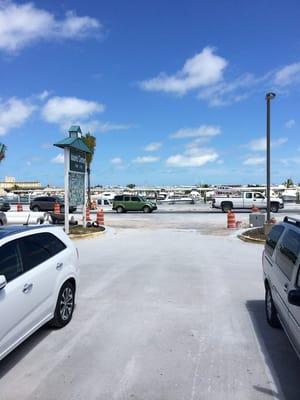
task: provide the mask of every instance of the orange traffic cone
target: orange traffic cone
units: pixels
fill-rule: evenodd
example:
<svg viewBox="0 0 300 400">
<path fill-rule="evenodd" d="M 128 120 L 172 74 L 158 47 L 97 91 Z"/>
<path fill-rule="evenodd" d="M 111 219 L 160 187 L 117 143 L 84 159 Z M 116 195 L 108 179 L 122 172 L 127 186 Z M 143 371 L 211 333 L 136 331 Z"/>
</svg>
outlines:
<svg viewBox="0 0 300 400">
<path fill-rule="evenodd" d="M 54 206 L 54 213 L 56 214 L 60 214 L 60 204 L 59 203 L 55 203 Z"/>
<path fill-rule="evenodd" d="M 97 211 L 97 217 L 96 221 L 98 225 L 102 225 L 106 224 L 104 222 L 104 214 L 103 209 L 99 209 L 101 210 Z"/>
<path fill-rule="evenodd" d="M 89 207 L 86 207 L 86 222 L 90 222 L 91 220 L 90 214 L 90 210 Z"/>
<path fill-rule="evenodd" d="M 231 229 L 236 228 L 235 214 L 233 212 L 229 211 L 227 215 L 227 228 Z"/>
</svg>

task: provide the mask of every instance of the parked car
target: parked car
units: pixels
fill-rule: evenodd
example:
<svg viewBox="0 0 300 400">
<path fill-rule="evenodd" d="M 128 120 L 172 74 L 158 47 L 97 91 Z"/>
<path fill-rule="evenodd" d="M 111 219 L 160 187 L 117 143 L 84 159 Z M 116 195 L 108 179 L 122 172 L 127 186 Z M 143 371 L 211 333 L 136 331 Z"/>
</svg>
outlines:
<svg viewBox="0 0 300 400">
<path fill-rule="evenodd" d="M 0 229 L 0 313 L 2 322 L 0 326 L 0 360 L 43 325 L 49 321 L 53 327 L 61 328 L 70 322 L 73 314 L 78 284 L 78 254 L 74 245 L 61 228 L 50 226 L 36 227 L 12 226 Z"/>
<path fill-rule="evenodd" d="M 0 226 L 6 225 L 7 223 L 7 218 L 5 214 L 5 213 L 0 211 Z"/>
<path fill-rule="evenodd" d="M 0 211 L 6 212 L 10 210 L 11 208 L 10 203 L 2 199 L 0 199 Z"/>
<path fill-rule="evenodd" d="M 268 236 L 263 254 L 263 265 L 265 292 L 265 303 L 266 317 L 269 324 L 273 327 L 278 327 L 282 326 L 287 334 L 299 357 L 300 357 L 300 268 L 299 264 L 300 260 L 300 220 L 295 218 L 285 217 L 283 222 L 275 225 L 271 230 Z"/>
<path fill-rule="evenodd" d="M 61 210 L 61 212 L 64 212 L 64 200 L 61 198 L 57 196 L 43 196 L 41 197 L 37 197 L 33 199 L 30 203 L 30 210 L 35 211 L 54 211 L 54 207 L 55 203 L 56 203 L 60 204 Z M 76 211 L 76 207 L 72 206 L 69 207 L 69 212 L 71 213 Z"/>
<path fill-rule="evenodd" d="M 221 208 L 223 212 L 227 212 L 233 209 L 251 209 L 254 205 L 259 209 L 267 209 L 267 199 L 262 193 L 258 192 L 246 191 L 248 192 L 242 192 L 240 196 L 232 196 L 224 197 L 215 196 L 212 201 L 212 208 Z M 284 208 L 284 204 L 282 199 L 274 197 L 271 197 L 270 202 L 270 208 L 272 212 L 277 213 L 280 209 Z"/>
<path fill-rule="evenodd" d="M 140 196 L 134 195 L 116 195 L 113 201 L 113 205 L 112 209 L 119 213 L 121 213 L 129 211 L 142 211 L 145 213 L 151 213 L 152 211 L 157 209 L 157 205 L 151 201 L 144 198 Z"/>
</svg>

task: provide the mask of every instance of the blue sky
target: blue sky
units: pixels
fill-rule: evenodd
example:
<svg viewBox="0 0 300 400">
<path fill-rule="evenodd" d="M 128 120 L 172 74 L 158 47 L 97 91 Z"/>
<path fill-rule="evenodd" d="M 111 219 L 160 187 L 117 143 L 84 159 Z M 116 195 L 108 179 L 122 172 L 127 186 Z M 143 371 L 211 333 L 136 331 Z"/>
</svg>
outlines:
<svg viewBox="0 0 300 400">
<path fill-rule="evenodd" d="M 265 183 L 265 93 L 272 89 L 277 95 L 272 104 L 272 183 L 280 183 L 290 177 L 300 183 L 299 103 L 300 97 L 300 6 L 298 1 L 270 1 L 248 2 L 215 0 L 207 1 L 168 1 L 112 0 L 108 2 L 41 0 L 32 3 L 0 0 L 0 68 L 1 76 L 0 109 L 0 141 L 8 145 L 7 158 L 0 166 L 0 179 L 12 174 L 19 180 L 39 180 L 44 184 L 61 185 L 63 181 L 63 156 L 52 144 L 63 138 L 70 124 L 80 124 L 83 131 L 90 130 L 97 138 L 97 148 L 92 168 L 92 184 L 124 184 L 133 183 L 147 185 L 213 183 Z"/>
</svg>

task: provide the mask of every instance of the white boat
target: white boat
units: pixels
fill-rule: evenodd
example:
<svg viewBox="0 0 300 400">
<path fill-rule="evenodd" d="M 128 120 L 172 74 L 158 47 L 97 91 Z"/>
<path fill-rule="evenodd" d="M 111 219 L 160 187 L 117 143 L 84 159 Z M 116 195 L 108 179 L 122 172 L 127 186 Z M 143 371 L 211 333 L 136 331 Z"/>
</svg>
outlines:
<svg viewBox="0 0 300 400">
<path fill-rule="evenodd" d="M 291 188 L 286 188 L 282 193 L 282 198 L 284 202 L 296 202 L 297 198 L 297 189 Z"/>
<path fill-rule="evenodd" d="M 112 201 L 116 195 L 116 193 L 114 192 L 102 192 L 104 193 L 96 194 L 95 194 L 91 196 L 92 200 L 96 200 L 97 201 L 102 199 L 106 199 L 107 200 Z"/>
<path fill-rule="evenodd" d="M 195 204 L 196 200 L 197 201 L 195 198 L 188 196 L 180 196 L 173 194 L 175 193 L 169 193 L 166 198 L 157 202 L 160 204 Z"/>
</svg>

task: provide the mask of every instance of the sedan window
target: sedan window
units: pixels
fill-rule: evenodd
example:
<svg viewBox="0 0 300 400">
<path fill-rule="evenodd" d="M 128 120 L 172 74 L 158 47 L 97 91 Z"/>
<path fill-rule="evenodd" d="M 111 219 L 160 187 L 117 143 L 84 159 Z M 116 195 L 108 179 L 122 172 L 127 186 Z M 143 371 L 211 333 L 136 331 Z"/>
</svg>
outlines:
<svg viewBox="0 0 300 400">
<path fill-rule="evenodd" d="M 7 282 L 8 282 L 14 279 L 22 273 L 22 267 L 19 255 L 17 241 L 15 240 L 1 246 L 0 249 L 0 275 L 5 275 Z"/>
<path fill-rule="evenodd" d="M 54 235 L 50 233 L 40 233 L 33 235 L 27 236 L 20 239 L 20 245 L 22 257 L 23 262 L 24 270 L 27 271 L 42 263 L 48 259 L 54 256 L 66 248 L 65 244 Z"/>
</svg>

